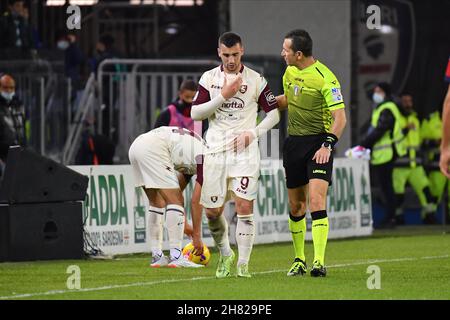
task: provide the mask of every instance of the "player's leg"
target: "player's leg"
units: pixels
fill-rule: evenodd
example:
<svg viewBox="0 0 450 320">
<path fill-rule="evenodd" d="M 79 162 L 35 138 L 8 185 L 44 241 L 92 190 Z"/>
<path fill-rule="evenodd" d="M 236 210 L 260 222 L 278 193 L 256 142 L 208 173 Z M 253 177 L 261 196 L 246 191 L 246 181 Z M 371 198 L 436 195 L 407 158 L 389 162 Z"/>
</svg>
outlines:
<svg viewBox="0 0 450 320">
<path fill-rule="evenodd" d="M 216 278 L 223 278 L 227 277 L 231 275 L 231 268 L 234 262 L 235 258 L 235 254 L 231 248 L 228 235 L 228 224 L 223 214 L 223 206 L 219 208 L 206 208 L 205 210 L 208 221 L 208 225 L 211 235 L 213 238 L 215 245 L 218 249 L 220 254 L 216 271 Z"/>
<path fill-rule="evenodd" d="M 295 255 L 293 264 L 286 275 L 290 276 L 302 275 L 306 273 L 307 269 L 304 247 L 306 231 L 306 213 L 307 203 L 308 185 L 304 185 L 296 188 L 288 188 L 288 196 L 290 209 L 289 218 L 289 227 L 292 237 Z"/>
<path fill-rule="evenodd" d="M 190 261 L 189 261 L 182 256 L 182 243 L 184 232 L 185 213 L 183 204 L 185 204 L 181 190 L 179 189 L 160 189 L 159 192 L 166 202 L 166 226 L 168 234 L 170 250 L 170 260 L 169 267 L 202 267 Z"/>
<path fill-rule="evenodd" d="M 149 219 L 150 243 L 152 255 L 151 267 L 160 267 L 167 266 L 168 262 L 168 258 L 164 255 L 162 250 L 163 234 L 163 230 L 165 207 L 166 203 L 162 197 L 156 189 L 149 189 L 143 188 L 146 194 L 149 201 Z"/>
<path fill-rule="evenodd" d="M 236 239 L 238 248 L 238 252 L 237 275 L 241 277 L 251 277 L 251 276 L 248 270 L 248 266 L 254 242 L 255 234 L 255 226 L 253 212 L 253 200 L 250 200 L 235 196 L 235 206 L 237 214 Z M 250 179 L 244 176 L 241 180 L 241 184 L 243 183 L 248 185 Z"/>
<path fill-rule="evenodd" d="M 203 181 L 201 191 L 200 203 L 205 209 L 206 216 L 208 220 L 208 226 L 216 246 L 218 248 L 220 255 L 216 271 L 216 278 L 222 278 L 230 276 L 231 270 L 235 255 L 230 246 L 228 235 L 228 224 L 222 213 L 228 190 L 227 186 L 226 167 L 224 161 L 223 155 L 217 154 L 208 154 L 204 156 L 203 171 Z"/>
<path fill-rule="evenodd" d="M 151 152 L 146 148 L 147 140 L 151 140 L 155 138 L 150 135 L 141 136 L 133 142 L 129 150 L 129 159 L 131 164 L 136 186 L 143 188 L 149 201 L 149 217 L 148 221 L 150 234 L 150 240 L 152 259 L 150 265 L 153 267 L 160 267 L 168 264 L 168 259 L 164 255 L 162 250 L 163 232 L 163 227 L 165 207 L 165 201 L 158 193 L 157 188 L 150 188 L 150 186 L 156 186 L 157 182 L 153 181 L 152 175 L 151 173 L 152 169 L 147 168 L 148 164 L 145 160 L 147 157 L 147 152 Z M 150 164 L 156 165 L 155 161 Z M 146 184 L 148 187 L 144 187 Z"/>
</svg>

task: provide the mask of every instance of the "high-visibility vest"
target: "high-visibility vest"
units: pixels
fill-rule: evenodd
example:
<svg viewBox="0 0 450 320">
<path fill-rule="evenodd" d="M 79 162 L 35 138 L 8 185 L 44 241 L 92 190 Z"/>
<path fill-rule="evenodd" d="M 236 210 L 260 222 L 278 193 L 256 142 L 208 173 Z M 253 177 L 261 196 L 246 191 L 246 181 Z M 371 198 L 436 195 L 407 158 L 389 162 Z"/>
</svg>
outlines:
<svg viewBox="0 0 450 320">
<path fill-rule="evenodd" d="M 413 124 L 414 128 L 410 128 L 407 133 L 406 138 L 407 151 L 411 167 L 414 168 L 417 166 L 417 152 L 419 151 L 421 143 L 420 126 L 420 122 L 416 112 L 411 112 L 405 119 L 406 124 Z"/>
<path fill-rule="evenodd" d="M 386 109 L 390 110 L 394 117 L 395 121 L 393 130 L 389 130 L 385 132 L 381 139 L 374 144 L 371 154 L 371 163 L 374 165 L 380 165 L 392 161 L 394 154 L 394 147 L 398 156 L 404 156 L 407 152 L 406 140 L 402 130 L 406 125 L 406 121 L 402 116 L 398 108 L 394 103 L 389 101 L 378 106 L 372 113 L 371 124 L 373 128 L 376 128 L 381 113 Z"/>
<path fill-rule="evenodd" d="M 428 119 L 423 119 L 421 127 L 421 133 L 420 131 L 422 141 L 425 140 L 429 140 L 436 141 L 436 147 L 431 149 L 427 149 L 426 157 L 429 162 L 436 158 L 440 153 L 439 146 L 439 142 L 442 136 L 442 122 L 439 111 L 431 113 L 428 117 Z"/>
</svg>

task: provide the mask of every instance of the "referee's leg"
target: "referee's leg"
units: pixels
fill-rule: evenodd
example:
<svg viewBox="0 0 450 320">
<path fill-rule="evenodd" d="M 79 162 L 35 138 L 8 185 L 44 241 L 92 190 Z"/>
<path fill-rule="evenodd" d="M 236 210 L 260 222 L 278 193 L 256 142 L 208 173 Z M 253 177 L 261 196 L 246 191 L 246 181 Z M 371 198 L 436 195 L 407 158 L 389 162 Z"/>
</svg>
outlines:
<svg viewBox="0 0 450 320">
<path fill-rule="evenodd" d="M 310 179 L 309 184 L 309 205 L 312 221 L 312 234 L 314 249 L 314 261 L 311 273 L 312 276 L 326 276 L 325 261 L 325 251 L 328 237 L 329 225 L 327 214 L 326 205 L 327 193 L 329 182 L 321 179 Z"/>
</svg>

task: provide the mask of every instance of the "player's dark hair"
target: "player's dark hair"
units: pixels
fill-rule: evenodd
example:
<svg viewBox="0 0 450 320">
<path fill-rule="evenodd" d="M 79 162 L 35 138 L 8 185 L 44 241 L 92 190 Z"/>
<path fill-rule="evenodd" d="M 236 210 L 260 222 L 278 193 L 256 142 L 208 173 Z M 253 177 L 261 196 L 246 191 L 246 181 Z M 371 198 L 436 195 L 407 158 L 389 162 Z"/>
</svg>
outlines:
<svg viewBox="0 0 450 320">
<path fill-rule="evenodd" d="M 242 41 L 240 36 L 238 34 L 231 32 L 224 32 L 219 38 L 219 47 L 221 43 L 222 44 L 223 44 L 228 48 L 230 48 L 237 44 L 241 44 L 242 46 Z"/>
<path fill-rule="evenodd" d="M 311 38 L 308 32 L 304 30 L 300 29 L 295 29 L 286 34 L 285 39 L 291 39 L 292 43 L 291 47 L 294 52 L 300 51 L 307 57 L 311 56 L 312 54 L 312 47 L 313 43 Z"/>
<path fill-rule="evenodd" d="M 187 79 L 183 81 L 180 86 L 180 91 L 186 90 L 193 91 L 197 91 L 198 85 L 197 87 L 197 83 L 193 80 L 191 79 Z"/>
</svg>

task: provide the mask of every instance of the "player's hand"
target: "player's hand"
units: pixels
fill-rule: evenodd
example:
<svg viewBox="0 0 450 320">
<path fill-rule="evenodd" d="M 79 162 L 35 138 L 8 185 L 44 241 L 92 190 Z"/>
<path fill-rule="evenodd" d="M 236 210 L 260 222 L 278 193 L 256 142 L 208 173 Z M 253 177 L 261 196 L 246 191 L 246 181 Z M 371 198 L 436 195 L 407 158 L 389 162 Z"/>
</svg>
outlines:
<svg viewBox="0 0 450 320">
<path fill-rule="evenodd" d="M 450 168 L 449 170 L 450 162 L 450 149 L 448 148 L 444 148 L 446 149 L 441 149 L 440 161 L 439 164 L 441 172 L 448 178 L 450 178 Z"/>
<path fill-rule="evenodd" d="M 234 152 L 238 153 L 241 152 L 251 144 L 255 138 L 255 134 L 251 131 L 242 131 L 238 136 L 233 139 L 232 144 Z"/>
<path fill-rule="evenodd" d="M 240 73 L 233 81 L 232 81 L 228 83 L 226 74 L 224 74 L 224 81 L 221 92 L 222 96 L 227 100 L 234 96 L 239 90 L 242 84 L 242 77 Z"/>
<path fill-rule="evenodd" d="M 196 235 L 194 234 L 192 238 L 192 243 L 194 247 L 193 253 L 196 255 L 200 255 L 203 254 L 203 243 L 201 239 L 200 235 Z"/>
<path fill-rule="evenodd" d="M 319 150 L 317 150 L 312 160 L 315 160 L 317 164 L 324 164 L 328 162 L 330 158 L 331 154 L 331 150 L 327 148 L 322 146 Z"/>
</svg>

